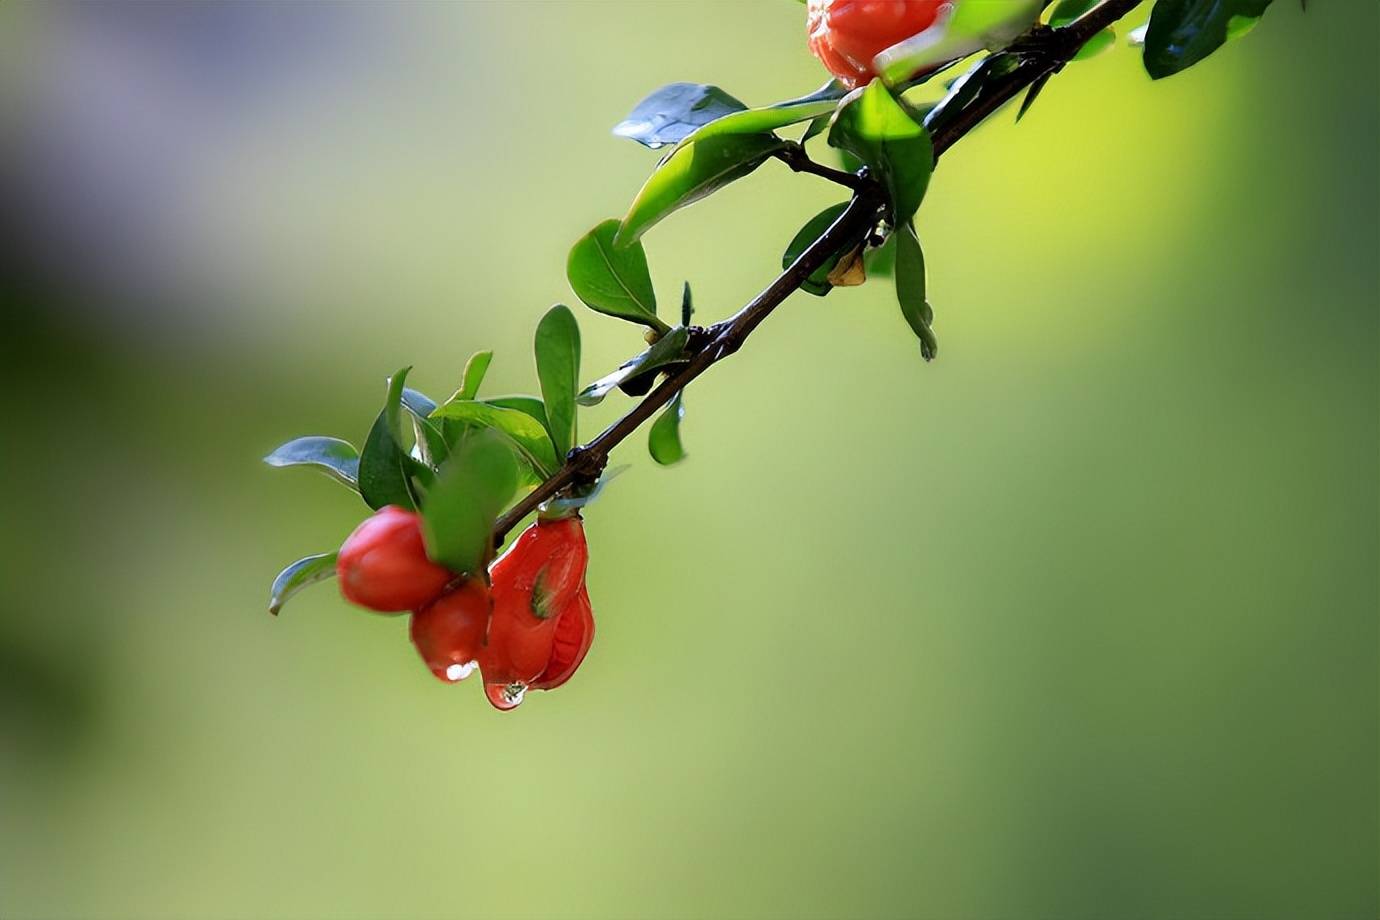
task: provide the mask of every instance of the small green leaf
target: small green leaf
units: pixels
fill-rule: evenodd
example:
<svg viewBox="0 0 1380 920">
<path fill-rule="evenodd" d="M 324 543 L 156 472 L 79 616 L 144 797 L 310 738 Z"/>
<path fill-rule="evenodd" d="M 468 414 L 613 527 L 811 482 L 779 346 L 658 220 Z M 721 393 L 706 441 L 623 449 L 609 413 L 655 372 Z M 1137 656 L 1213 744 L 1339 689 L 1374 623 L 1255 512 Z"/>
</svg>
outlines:
<svg viewBox="0 0 1380 920">
<path fill-rule="evenodd" d="M 615 247 L 615 239 L 621 223 L 616 219 L 610 219 L 599 224 L 577 242 L 570 251 L 567 264 L 567 274 L 570 285 L 580 300 L 595 311 L 639 323 L 664 332 L 668 326 L 656 316 L 656 299 L 648 268 L 645 251 L 639 243 Z"/>
<path fill-rule="evenodd" d="M 614 245 L 621 247 L 631 246 L 651 227 L 674 211 L 700 200 L 733 181 L 749 174 L 774 153 L 785 146 L 785 142 L 771 134 L 723 134 L 679 145 L 669 157 L 662 161 L 639 192 L 622 222 L 614 239 Z"/>
<path fill-rule="evenodd" d="M 818 117 L 832 112 L 844 92 L 840 85 L 832 81 L 809 96 L 727 114 L 702 126 L 687 136 L 681 144 L 695 143 L 714 136 L 765 134 L 780 128 Z"/>
<path fill-rule="evenodd" d="M 422 511 L 422 531 L 428 557 L 458 573 L 476 574 L 482 571 L 493 551 L 492 531 L 495 520 L 516 490 L 518 473 L 516 460 L 507 444 L 493 432 L 478 432 L 464 441 L 442 468 L 433 486 L 428 492 Z"/>
<path fill-rule="evenodd" d="M 648 445 L 650 454 L 657 463 L 663 465 L 671 465 L 685 458 L 685 454 L 680 435 L 680 424 L 684 416 L 683 393 L 678 391 L 650 428 Z"/>
<path fill-rule="evenodd" d="M 923 252 L 912 225 L 908 224 L 896 230 L 895 287 L 898 301 L 904 317 L 920 341 L 922 355 L 927 362 L 937 355 L 937 341 L 932 330 L 933 314 L 927 300 L 927 283 Z"/>
<path fill-rule="evenodd" d="M 817 136 L 821 135 L 828 128 L 832 113 L 822 115 L 812 118 L 801 136 L 799 142 L 802 145 Z"/>
<path fill-rule="evenodd" d="M 652 371 L 682 358 L 688 338 L 688 329 L 677 325 L 648 349 L 633 358 L 608 375 L 592 383 L 579 393 L 575 400 L 581 405 L 588 406 L 597 405 L 611 391 L 632 377 Z"/>
<path fill-rule="evenodd" d="M 285 467 L 299 465 L 314 466 L 353 489 L 358 490 L 359 466 L 359 454 L 356 448 L 348 442 L 333 437 L 311 436 L 295 439 L 282 445 L 264 458 L 264 462 L 273 467 Z"/>
<path fill-rule="evenodd" d="M 1143 63 L 1151 77 L 1157 79 L 1173 75 L 1204 59 L 1235 34 L 1239 34 L 1247 24 L 1262 16 L 1271 0 L 1156 0 L 1144 38 Z"/>
<path fill-rule="evenodd" d="M 417 505 L 408 479 L 406 458 L 390 430 L 386 410 L 380 412 L 370 430 L 360 457 L 358 485 L 361 496 L 371 508 L 378 510 L 388 505 L 395 505 L 414 510 Z"/>
<path fill-rule="evenodd" d="M 681 314 L 681 324 L 684 326 L 689 326 L 694 313 L 692 290 L 688 280 L 683 283 Z"/>
<path fill-rule="evenodd" d="M 1093 58 L 1114 47 L 1116 43 L 1116 33 L 1113 28 L 1109 27 L 1092 35 L 1074 55 L 1071 60 L 1075 62 L 1082 62 Z"/>
<path fill-rule="evenodd" d="M 656 90 L 636 105 L 628 117 L 614 127 L 614 135 L 628 138 L 653 149 L 679 142 L 696 129 L 726 115 L 746 109 L 744 104 L 718 87 L 713 85 L 680 82 L 668 84 Z"/>
<path fill-rule="evenodd" d="M 492 429 L 505 437 L 513 444 L 544 478 L 551 475 L 559 465 L 552 442 L 546 428 L 530 415 L 520 410 L 500 407 L 483 401 L 453 400 L 439 407 L 432 415 L 433 419 L 451 419 L 461 421 L 473 427 Z"/>
<path fill-rule="evenodd" d="M 829 144 L 854 154 L 882 181 L 890 197 L 895 225 L 900 226 L 912 218 L 924 196 L 934 164 L 933 148 L 928 131 L 913 119 L 904 106 L 898 102 L 880 79 L 874 79 L 868 86 L 850 93 L 839 106 L 830 129 Z"/>
<path fill-rule="evenodd" d="M 454 396 L 461 399 L 473 399 L 477 398 L 480 387 L 493 357 L 493 353 L 490 349 L 474 353 L 467 362 L 462 375 L 462 383 Z"/>
<path fill-rule="evenodd" d="M 287 600 L 304 588 L 310 585 L 335 575 L 338 552 L 308 556 L 290 564 L 274 579 L 268 608 L 271 615 L 277 615 Z"/>
<path fill-rule="evenodd" d="M 1052 27 L 1062 27 L 1070 24 L 1095 7 L 1100 0 L 1060 0 L 1054 6 L 1048 19 L 1048 25 Z"/>
<path fill-rule="evenodd" d="M 578 388 L 581 344 L 577 322 L 568 307 L 558 304 L 549 311 L 538 324 L 535 336 L 535 356 L 551 440 L 557 458 L 563 458 L 578 441 L 575 395 Z"/>
<path fill-rule="evenodd" d="M 820 212 L 809 220 L 788 244 L 782 258 L 782 269 L 789 268 L 809 246 L 822 236 L 844 211 L 848 204 L 844 202 L 827 208 Z M 825 263 L 818 268 L 800 285 L 801 289 L 818 296 L 824 296 L 833 288 L 826 278 L 837 263 L 840 255 L 836 253 Z"/>
</svg>

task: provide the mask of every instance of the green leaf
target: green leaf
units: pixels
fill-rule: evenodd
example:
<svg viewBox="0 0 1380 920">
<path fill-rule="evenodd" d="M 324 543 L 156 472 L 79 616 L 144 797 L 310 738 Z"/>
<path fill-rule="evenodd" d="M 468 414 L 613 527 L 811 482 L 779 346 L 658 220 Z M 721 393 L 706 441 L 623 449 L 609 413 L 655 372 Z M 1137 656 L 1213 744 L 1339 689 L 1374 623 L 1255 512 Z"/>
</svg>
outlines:
<svg viewBox="0 0 1380 920">
<path fill-rule="evenodd" d="M 1224 43 L 1247 22 L 1252 22 L 1265 12 L 1271 0 L 1157 0 L 1151 14 L 1144 40 L 1143 63 L 1151 77 L 1157 79 L 1175 74 L 1204 59 Z"/>
<path fill-rule="evenodd" d="M 578 388 L 581 344 L 577 322 L 568 307 L 558 304 L 549 311 L 538 324 L 535 336 L 535 355 L 549 431 L 556 458 L 563 458 L 578 441 L 575 395 Z"/>
<path fill-rule="evenodd" d="M 809 96 L 727 114 L 700 127 L 685 138 L 683 144 L 695 143 L 714 136 L 765 134 L 780 128 L 832 112 L 844 93 L 840 85 L 832 81 Z"/>
<path fill-rule="evenodd" d="M 567 264 L 567 274 L 570 285 L 580 300 L 595 311 L 639 323 L 663 332 L 669 327 L 657 317 L 655 292 L 650 278 L 645 251 L 639 243 L 615 247 L 615 239 L 621 223 L 616 219 L 610 219 L 599 224 L 577 242 L 570 251 Z"/>
<path fill-rule="evenodd" d="M 558 465 L 553 445 L 546 428 L 524 411 L 496 406 L 487 402 L 467 400 L 453 400 L 441 406 L 434 412 L 432 418 L 459 420 L 474 427 L 492 429 L 508 439 L 544 478 L 550 476 Z M 470 438 L 461 443 L 466 445 Z"/>
<path fill-rule="evenodd" d="M 681 314 L 681 324 L 684 326 L 689 326 L 694 313 L 692 290 L 688 280 L 683 283 Z"/>
<path fill-rule="evenodd" d="M 300 465 L 314 466 L 353 489 L 358 490 L 359 466 L 359 454 L 356 448 L 348 442 L 336 438 L 320 436 L 309 436 L 295 439 L 282 445 L 264 458 L 264 462 L 273 467 L 284 467 Z"/>
<path fill-rule="evenodd" d="M 269 604 L 269 612 L 276 616 L 288 599 L 307 586 L 334 576 L 336 572 L 337 552 L 302 557 L 283 569 L 273 582 Z"/>
<path fill-rule="evenodd" d="M 1116 42 L 1116 33 L 1113 28 L 1109 27 L 1096 33 L 1087 40 L 1071 59 L 1071 61 L 1078 62 L 1089 60 L 1114 47 Z"/>
<path fill-rule="evenodd" d="M 803 145 L 807 142 L 815 137 L 820 135 L 828 128 L 831 118 L 831 114 L 821 115 L 811 119 L 805 130 L 800 137 L 799 143 Z"/>
<path fill-rule="evenodd" d="M 633 244 L 651 227 L 671 213 L 703 198 L 733 181 L 749 174 L 774 153 L 785 146 L 785 142 L 771 134 L 722 134 L 691 143 L 682 143 L 658 167 L 639 192 L 622 222 L 614 239 L 615 246 L 625 247 Z"/>
<path fill-rule="evenodd" d="M 881 246 L 867 249 L 864 255 L 867 277 L 891 277 L 894 273 L 896 244 L 892 233 Z"/>
<path fill-rule="evenodd" d="M 668 84 L 656 90 L 636 105 L 628 117 L 614 127 L 613 133 L 655 149 L 681 141 L 696 129 L 726 115 L 746 109 L 744 104 L 718 87 L 713 85 L 680 82 Z"/>
<path fill-rule="evenodd" d="M 479 401 L 495 407 L 518 410 L 530 416 L 539 422 L 544 429 L 549 429 L 545 407 L 541 399 L 533 396 L 523 395 L 508 395 L 488 398 Z"/>
<path fill-rule="evenodd" d="M 934 164 L 933 150 L 929 134 L 892 95 L 880 79 L 874 79 L 868 86 L 850 93 L 840 105 L 830 128 L 829 144 L 854 154 L 883 182 L 891 199 L 894 225 L 900 226 L 912 218 L 924 196 Z"/>
<path fill-rule="evenodd" d="M 436 403 L 424 394 L 414 389 L 404 387 L 401 398 L 402 405 L 415 415 L 421 418 L 425 418 L 436 408 Z"/>
<path fill-rule="evenodd" d="M 385 412 L 388 429 L 392 435 L 398 448 L 405 452 L 409 446 L 403 441 L 402 426 L 402 404 L 406 378 L 412 368 L 406 367 L 401 369 L 388 379 L 388 390 L 385 405 Z"/>
<path fill-rule="evenodd" d="M 422 511 L 422 531 L 428 557 L 458 573 L 476 574 L 482 571 L 493 551 L 492 531 L 495 520 L 516 490 L 518 473 L 516 460 L 507 444 L 492 432 L 478 432 L 464 441 L 441 469 L 434 485 L 428 492 Z"/>
<path fill-rule="evenodd" d="M 678 392 L 651 426 L 648 443 L 650 455 L 660 465 L 670 465 L 680 461 L 686 456 L 681 440 L 679 428 L 684 415 L 683 392 Z"/>
<path fill-rule="evenodd" d="M 848 205 L 844 202 L 827 208 L 811 218 L 793 238 L 786 248 L 782 260 L 782 268 L 786 269 L 838 219 Z M 826 279 L 838 261 L 839 254 L 835 253 L 827 262 L 817 269 L 800 285 L 801 289 L 818 296 L 825 296 L 833 287 Z"/>
<path fill-rule="evenodd" d="M 360 494 L 370 507 L 377 510 L 389 505 L 395 505 L 414 510 L 417 505 L 408 480 L 406 458 L 390 430 L 386 410 L 379 413 L 367 437 L 360 457 L 358 485 Z"/>
<path fill-rule="evenodd" d="M 920 341 L 922 355 L 927 362 L 937 355 L 937 341 L 932 330 L 933 314 L 927 300 L 927 283 L 923 252 L 912 225 L 908 224 L 898 229 L 893 235 L 896 239 L 895 276 L 895 287 L 898 301 L 904 317 Z"/>
<path fill-rule="evenodd" d="M 1052 10 L 1048 19 L 1048 25 L 1052 27 L 1062 27 L 1068 25 L 1082 16 L 1098 4 L 1099 0 L 1059 0 Z"/>
<path fill-rule="evenodd" d="M 575 400 L 581 405 L 588 406 L 597 405 L 611 391 L 632 377 L 647 373 L 683 358 L 689 330 L 682 326 L 676 326 L 648 349 L 628 361 L 610 374 L 592 383 L 579 393 Z"/>
<path fill-rule="evenodd" d="M 412 420 L 417 449 L 423 463 L 429 468 L 437 467 L 445 460 L 449 452 L 449 445 L 442 429 L 442 422 L 434 421 L 414 415 Z"/>
<path fill-rule="evenodd" d="M 473 399 L 477 398 L 480 387 L 493 357 L 493 353 L 490 349 L 474 353 L 467 362 L 462 375 L 462 383 L 454 396 L 461 399 Z"/>
</svg>

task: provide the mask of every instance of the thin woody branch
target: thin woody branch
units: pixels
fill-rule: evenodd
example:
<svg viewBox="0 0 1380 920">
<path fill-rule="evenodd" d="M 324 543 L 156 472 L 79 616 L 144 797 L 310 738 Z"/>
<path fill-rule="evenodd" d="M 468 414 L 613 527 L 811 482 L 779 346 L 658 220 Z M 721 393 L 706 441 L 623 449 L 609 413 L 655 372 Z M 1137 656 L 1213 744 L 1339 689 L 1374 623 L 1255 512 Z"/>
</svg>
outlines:
<svg viewBox="0 0 1380 920">
<path fill-rule="evenodd" d="M 864 176 L 829 168 L 810 160 L 799 145 L 792 145 L 776 155 L 794 170 L 814 174 L 851 188 L 855 196 L 834 223 L 756 297 L 733 316 L 709 327 L 685 365 L 665 378 L 629 412 L 585 445 L 574 447 L 559 470 L 516 503 L 495 523 L 494 538 L 496 544 L 529 513 L 571 486 L 597 480 L 612 450 L 707 369 L 737 351 L 767 316 L 833 256 L 862 242 L 880 219 L 887 201 L 878 184 Z M 1130 12 L 1141 0 L 1106 0 L 1078 20 L 1060 29 L 1038 26 L 1012 46 L 1021 59 L 1016 68 L 985 86 L 981 95 L 951 118 L 940 118 L 929 126 L 936 159 L 985 119 L 1031 85 L 1059 71 L 1089 39 Z"/>
</svg>

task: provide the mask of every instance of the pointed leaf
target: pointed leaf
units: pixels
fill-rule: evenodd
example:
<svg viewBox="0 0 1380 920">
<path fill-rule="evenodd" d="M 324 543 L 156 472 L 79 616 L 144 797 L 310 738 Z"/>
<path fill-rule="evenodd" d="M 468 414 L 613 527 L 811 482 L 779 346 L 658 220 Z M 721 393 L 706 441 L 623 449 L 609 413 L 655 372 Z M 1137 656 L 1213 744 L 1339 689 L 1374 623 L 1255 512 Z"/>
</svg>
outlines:
<svg viewBox="0 0 1380 920">
<path fill-rule="evenodd" d="M 649 432 L 649 453 L 658 464 L 669 465 L 679 462 L 686 455 L 681 441 L 679 427 L 684 416 L 683 393 L 678 392 L 654 422 Z"/>
<path fill-rule="evenodd" d="M 482 571 L 492 553 L 492 529 L 497 516 L 511 498 L 517 486 L 517 461 L 508 445 L 493 432 L 478 432 L 468 437 L 442 468 L 433 487 L 429 490 L 422 511 L 422 531 L 428 557 L 458 573 L 476 574 Z"/>
<path fill-rule="evenodd" d="M 937 341 L 932 330 L 933 314 L 927 300 L 927 282 L 923 253 L 913 227 L 907 224 L 896 231 L 895 284 L 897 298 L 904 317 L 920 341 L 922 354 L 926 361 L 932 360 L 937 353 Z"/>
<path fill-rule="evenodd" d="M 727 114 L 698 128 L 684 139 L 683 144 L 695 143 L 714 136 L 729 135 L 765 134 L 779 128 L 818 117 L 832 112 L 845 93 L 840 85 L 832 81 L 818 91 L 807 96 L 770 105 Z"/>
<path fill-rule="evenodd" d="M 577 242 L 568 255 L 567 274 L 570 285 L 580 300 L 595 311 L 639 323 L 661 331 L 669 327 L 656 316 L 656 300 L 643 247 L 637 243 L 617 247 L 613 244 L 621 223 L 615 218 L 599 224 Z"/>
<path fill-rule="evenodd" d="M 371 508 L 378 510 L 388 505 L 395 505 L 415 510 L 416 504 L 408 479 L 406 457 L 390 430 L 386 410 L 380 412 L 371 428 L 360 457 L 358 486 L 360 494 Z"/>
<path fill-rule="evenodd" d="M 412 368 L 406 367 L 401 369 L 388 379 L 388 390 L 385 405 L 385 412 L 388 428 L 400 450 L 407 451 L 408 445 L 403 441 L 402 426 L 402 404 L 406 378 Z"/>
<path fill-rule="evenodd" d="M 314 466 L 353 489 L 358 490 L 359 454 L 356 448 L 348 442 L 337 438 L 318 436 L 310 436 L 295 439 L 282 445 L 264 458 L 264 462 L 273 467 L 285 467 L 299 465 Z"/>
<path fill-rule="evenodd" d="M 621 366 L 617 370 L 587 386 L 576 398 L 579 405 L 590 406 L 597 405 L 612 390 L 634 376 L 647 373 L 683 358 L 689 330 L 682 326 L 676 326 L 653 345 Z"/>
<path fill-rule="evenodd" d="M 1202 60 L 1265 12 L 1271 0 L 1157 0 L 1151 14 L 1144 40 L 1143 63 L 1151 77 L 1157 79 L 1175 74 Z"/>
<path fill-rule="evenodd" d="M 679 142 L 699 127 L 726 115 L 746 109 L 744 104 L 718 87 L 713 85 L 678 82 L 661 87 L 639 102 L 628 116 L 612 129 L 615 135 L 628 138 L 653 149 Z"/>
<path fill-rule="evenodd" d="M 435 410 L 432 419 L 456 419 L 474 427 L 492 429 L 507 438 L 544 477 L 550 476 L 558 466 L 555 451 L 546 428 L 530 415 L 517 409 L 504 408 L 480 401 L 453 400 Z"/>
<path fill-rule="evenodd" d="M 539 323 L 535 336 L 535 356 L 547 419 L 547 426 L 557 459 L 563 458 L 578 441 L 575 395 L 578 388 L 581 342 L 577 322 L 568 307 L 558 304 L 549 311 Z"/>
<path fill-rule="evenodd" d="M 661 163 L 636 196 L 614 239 L 615 246 L 631 246 L 652 226 L 671 213 L 703 198 L 733 181 L 750 173 L 774 153 L 785 146 L 785 142 L 771 134 L 724 134 L 681 145 Z"/>
<path fill-rule="evenodd" d="M 900 226 L 912 218 L 925 194 L 934 161 L 933 150 L 929 134 L 892 95 L 880 79 L 874 79 L 868 86 L 850 94 L 840 105 L 830 129 L 829 144 L 856 155 L 885 186 L 891 200 L 895 226 Z"/>
<path fill-rule="evenodd" d="M 691 287 L 688 280 L 683 283 L 681 314 L 681 324 L 684 326 L 689 326 L 694 313 L 693 300 Z"/>
<path fill-rule="evenodd" d="M 302 558 L 283 569 L 273 582 L 269 604 L 269 612 L 276 616 L 288 599 L 307 586 L 334 576 L 336 572 L 337 551 Z"/>
<path fill-rule="evenodd" d="M 822 236 L 844 211 L 848 204 L 844 202 L 827 208 L 820 212 L 809 220 L 788 244 L 782 258 L 782 268 L 787 269 L 813 243 Z M 801 289 L 817 296 L 825 296 L 834 286 L 827 280 L 830 273 L 838 262 L 839 254 L 835 254 L 815 271 L 800 285 Z"/>
</svg>

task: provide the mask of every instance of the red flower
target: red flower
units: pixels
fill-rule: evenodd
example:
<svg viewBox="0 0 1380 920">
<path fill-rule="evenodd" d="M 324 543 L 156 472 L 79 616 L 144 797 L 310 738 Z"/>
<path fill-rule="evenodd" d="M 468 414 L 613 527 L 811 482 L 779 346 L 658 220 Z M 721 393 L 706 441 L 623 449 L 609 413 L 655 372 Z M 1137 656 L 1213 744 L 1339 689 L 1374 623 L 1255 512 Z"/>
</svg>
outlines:
<svg viewBox="0 0 1380 920">
<path fill-rule="evenodd" d="M 455 575 L 426 556 L 418 514 L 389 505 L 364 521 L 346 540 L 339 551 L 336 568 L 343 596 L 352 603 L 380 612 L 401 612 L 422 607 L 438 597 Z"/>
</svg>

